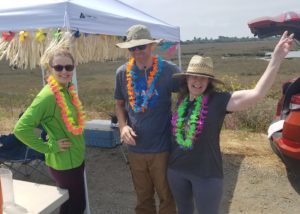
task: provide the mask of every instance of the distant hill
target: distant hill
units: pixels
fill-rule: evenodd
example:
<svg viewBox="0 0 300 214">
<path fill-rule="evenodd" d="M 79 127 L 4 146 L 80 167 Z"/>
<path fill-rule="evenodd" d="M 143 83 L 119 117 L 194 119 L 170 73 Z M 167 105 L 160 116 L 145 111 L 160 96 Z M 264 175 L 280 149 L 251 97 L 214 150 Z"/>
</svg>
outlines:
<svg viewBox="0 0 300 214">
<path fill-rule="evenodd" d="M 261 39 L 254 37 L 243 37 L 239 38 L 237 37 L 233 37 L 219 36 L 219 37 L 215 39 L 211 38 L 206 38 L 208 37 L 203 38 L 199 37 L 195 37 L 191 40 L 182 41 L 182 44 L 189 44 L 194 43 L 192 44 L 207 43 L 226 43 L 239 42 L 256 41 L 263 41 L 261 40 L 268 41 L 272 41 L 277 39 L 277 37 L 271 37 L 263 39 Z"/>
</svg>

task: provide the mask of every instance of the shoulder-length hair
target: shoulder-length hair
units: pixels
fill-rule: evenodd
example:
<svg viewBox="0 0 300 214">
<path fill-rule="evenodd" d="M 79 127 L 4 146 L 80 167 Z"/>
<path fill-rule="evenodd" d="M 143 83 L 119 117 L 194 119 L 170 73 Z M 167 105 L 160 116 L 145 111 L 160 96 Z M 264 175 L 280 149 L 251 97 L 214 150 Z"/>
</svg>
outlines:
<svg viewBox="0 0 300 214">
<path fill-rule="evenodd" d="M 189 92 L 186 78 L 182 78 L 184 79 L 180 80 L 179 84 L 180 84 L 178 95 L 178 99 L 181 100 L 185 98 L 185 97 L 189 95 Z M 216 88 L 212 80 L 210 79 L 209 78 L 209 82 L 207 87 L 203 94 L 206 95 L 207 95 L 212 92 L 215 91 Z"/>
</svg>

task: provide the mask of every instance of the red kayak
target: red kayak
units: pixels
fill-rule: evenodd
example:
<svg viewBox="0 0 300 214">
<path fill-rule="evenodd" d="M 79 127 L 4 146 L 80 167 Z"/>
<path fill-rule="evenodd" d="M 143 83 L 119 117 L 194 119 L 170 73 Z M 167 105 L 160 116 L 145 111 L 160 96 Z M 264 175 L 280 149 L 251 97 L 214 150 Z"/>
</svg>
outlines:
<svg viewBox="0 0 300 214">
<path fill-rule="evenodd" d="M 260 38 L 263 38 L 276 35 L 282 35 L 285 30 L 287 30 L 291 33 L 294 33 L 296 39 L 300 40 L 300 14 L 299 14 L 295 12 L 287 12 L 280 15 L 273 17 L 267 17 L 269 16 L 261 17 L 257 18 L 248 22 L 248 25 L 252 33 Z"/>
</svg>

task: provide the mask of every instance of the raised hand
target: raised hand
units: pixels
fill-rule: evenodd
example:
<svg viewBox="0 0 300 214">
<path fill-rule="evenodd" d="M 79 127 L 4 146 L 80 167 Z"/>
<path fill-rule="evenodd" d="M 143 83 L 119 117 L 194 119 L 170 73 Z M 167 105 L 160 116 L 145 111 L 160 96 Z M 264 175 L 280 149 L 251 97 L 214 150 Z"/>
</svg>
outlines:
<svg viewBox="0 0 300 214">
<path fill-rule="evenodd" d="M 281 38 L 275 47 L 273 54 L 273 58 L 280 60 L 281 60 L 287 55 L 291 48 L 293 44 L 294 38 L 294 34 L 292 34 L 288 36 L 288 31 L 285 31 L 281 37 Z"/>
</svg>

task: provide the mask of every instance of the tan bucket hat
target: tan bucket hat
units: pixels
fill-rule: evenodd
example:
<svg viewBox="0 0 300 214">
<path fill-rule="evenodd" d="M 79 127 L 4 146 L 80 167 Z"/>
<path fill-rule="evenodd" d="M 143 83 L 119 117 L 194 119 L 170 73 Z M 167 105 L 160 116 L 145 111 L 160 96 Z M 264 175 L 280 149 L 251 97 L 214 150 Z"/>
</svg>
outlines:
<svg viewBox="0 0 300 214">
<path fill-rule="evenodd" d="M 187 71 L 181 73 L 177 73 L 173 75 L 173 78 L 182 78 L 188 76 L 186 75 L 196 76 L 200 76 L 207 77 L 211 79 L 215 82 L 217 83 L 224 84 L 223 81 L 220 80 L 216 78 L 213 72 L 213 62 L 211 58 L 209 57 L 203 57 L 198 55 L 194 55 L 191 59 L 188 66 Z"/>
<path fill-rule="evenodd" d="M 126 37 L 126 41 L 121 43 L 115 44 L 120 48 L 130 48 L 142 45 L 145 45 L 153 43 L 159 43 L 163 40 L 159 39 L 153 39 L 151 36 L 150 32 L 146 26 L 142 25 L 133 25 L 128 29 Z"/>
</svg>

